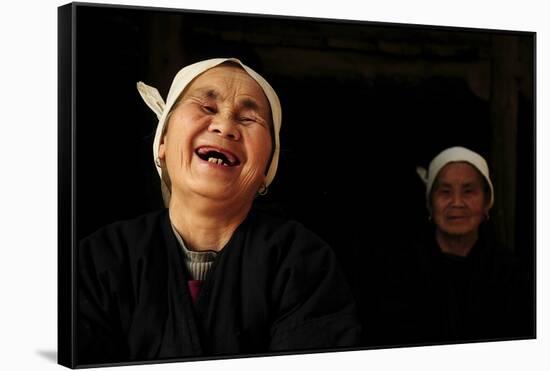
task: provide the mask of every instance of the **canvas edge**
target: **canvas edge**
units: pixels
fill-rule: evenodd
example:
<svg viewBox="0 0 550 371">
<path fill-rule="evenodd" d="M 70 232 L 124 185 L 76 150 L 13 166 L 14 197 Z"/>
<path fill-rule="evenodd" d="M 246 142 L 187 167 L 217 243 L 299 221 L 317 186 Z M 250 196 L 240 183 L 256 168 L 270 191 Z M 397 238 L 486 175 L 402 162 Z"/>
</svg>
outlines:
<svg viewBox="0 0 550 371">
<path fill-rule="evenodd" d="M 74 63 L 75 41 L 74 37 L 75 13 L 73 3 L 58 7 L 58 218 L 58 295 L 58 326 L 57 341 L 58 347 L 57 362 L 61 365 L 71 368 L 76 367 L 75 346 L 74 295 L 75 291 L 74 272 L 74 175 L 74 88 Z"/>
</svg>

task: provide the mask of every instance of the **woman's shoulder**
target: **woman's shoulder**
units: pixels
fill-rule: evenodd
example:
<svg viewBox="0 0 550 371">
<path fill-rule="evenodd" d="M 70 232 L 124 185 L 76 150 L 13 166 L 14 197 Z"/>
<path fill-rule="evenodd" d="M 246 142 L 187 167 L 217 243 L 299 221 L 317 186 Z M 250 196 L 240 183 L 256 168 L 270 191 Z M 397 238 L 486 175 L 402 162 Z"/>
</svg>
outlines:
<svg viewBox="0 0 550 371">
<path fill-rule="evenodd" d="M 94 232 L 83 238 L 83 240 L 90 240 L 118 235 L 134 236 L 147 233 L 152 228 L 154 228 L 161 224 L 167 214 L 167 209 L 158 210 L 127 219 L 112 222 L 101 227 Z"/>
<path fill-rule="evenodd" d="M 144 214 L 131 219 L 117 221 L 104 226 L 80 240 L 79 245 L 79 250 L 80 254 L 94 254 L 116 256 L 127 255 L 130 251 L 134 254 L 140 254 L 140 251 L 151 245 L 149 241 L 161 238 L 164 234 L 163 229 L 167 217 L 167 210 L 165 209 Z"/>
<path fill-rule="evenodd" d="M 321 238 L 314 232 L 308 228 L 301 222 L 293 218 L 285 216 L 280 213 L 276 213 L 259 209 L 251 210 L 248 220 L 255 233 L 274 238 L 292 238 L 307 237 L 321 240 Z"/>
<path fill-rule="evenodd" d="M 257 253 L 277 256 L 289 258 L 299 256 L 325 256 L 333 254 L 332 250 L 326 241 L 321 238 L 318 234 L 307 227 L 301 222 L 295 219 L 286 217 L 278 214 L 256 210 L 250 213 L 248 220 L 247 236 L 248 246 L 262 246 L 262 249 L 253 248 Z"/>
</svg>

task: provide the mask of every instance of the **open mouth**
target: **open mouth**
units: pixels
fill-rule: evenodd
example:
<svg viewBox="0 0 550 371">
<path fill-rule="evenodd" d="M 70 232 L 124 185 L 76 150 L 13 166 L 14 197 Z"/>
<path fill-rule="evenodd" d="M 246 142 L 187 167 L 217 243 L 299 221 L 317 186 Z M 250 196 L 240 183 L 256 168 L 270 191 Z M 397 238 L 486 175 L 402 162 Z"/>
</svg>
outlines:
<svg viewBox="0 0 550 371">
<path fill-rule="evenodd" d="M 211 147 L 199 147 L 195 152 L 200 159 L 204 160 L 214 164 L 231 167 L 239 165 L 240 163 L 239 159 L 233 154 L 231 152 Z"/>
</svg>

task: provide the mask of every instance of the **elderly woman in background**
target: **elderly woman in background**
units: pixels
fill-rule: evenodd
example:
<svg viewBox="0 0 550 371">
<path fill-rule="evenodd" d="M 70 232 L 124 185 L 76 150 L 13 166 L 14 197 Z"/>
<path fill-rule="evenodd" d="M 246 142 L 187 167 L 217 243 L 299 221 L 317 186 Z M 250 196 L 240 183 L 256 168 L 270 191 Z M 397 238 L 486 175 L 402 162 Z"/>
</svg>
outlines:
<svg viewBox="0 0 550 371">
<path fill-rule="evenodd" d="M 430 220 L 434 223 L 429 230 L 404 256 L 396 257 L 395 271 L 398 283 L 393 287 L 393 301 L 399 309 L 388 322 L 392 323 L 393 343 L 427 343 L 453 341 L 489 340 L 533 336 L 532 319 L 532 303 L 529 286 L 515 259 L 508 250 L 493 243 L 484 225 L 489 220 L 494 198 L 494 191 L 487 164 L 482 156 L 464 147 L 452 147 L 441 152 L 430 163 L 429 169 L 417 168 L 418 173 L 426 185 L 426 199 Z"/>
<path fill-rule="evenodd" d="M 266 80 L 236 59 L 211 59 L 185 67 L 175 76 L 165 104 L 157 90 L 139 82 L 137 88 L 147 104 L 157 115 L 159 121 L 153 146 L 154 160 L 161 178 L 162 193 L 167 209 L 105 227 L 81 241 L 78 252 L 78 330 L 77 335 L 79 364 L 163 359 L 176 357 L 242 354 L 271 351 L 330 348 L 355 345 L 360 332 L 353 300 L 331 250 L 321 239 L 297 222 L 282 220 L 253 209 L 255 196 L 265 193 L 277 170 L 281 109 L 278 97 Z"/>
<path fill-rule="evenodd" d="M 514 257 L 505 247 L 495 245 L 485 225 L 490 218 L 490 212 L 494 202 L 494 191 L 486 160 L 475 152 L 463 147 L 452 147 L 441 152 L 431 161 L 428 171 L 421 168 L 416 169 L 426 185 L 426 200 L 430 218 L 435 228 L 432 235 L 416 247 L 418 270 L 421 280 L 417 298 L 420 310 L 418 314 L 420 339 L 427 341 L 446 341 L 487 340 L 528 336 L 532 330 L 529 326 L 530 310 L 532 303 L 529 298 L 529 286 Z"/>
<path fill-rule="evenodd" d="M 467 257 L 479 240 L 479 232 L 480 226 L 484 221 L 489 220 L 489 211 L 494 204 L 493 186 L 489 176 L 489 170 L 486 162 L 479 154 L 462 147 L 454 147 L 445 150 L 435 157 L 430 164 L 429 171 L 419 167 L 417 171 L 426 185 L 426 197 L 428 210 L 435 225 L 435 242 L 442 253 L 450 256 Z"/>
</svg>

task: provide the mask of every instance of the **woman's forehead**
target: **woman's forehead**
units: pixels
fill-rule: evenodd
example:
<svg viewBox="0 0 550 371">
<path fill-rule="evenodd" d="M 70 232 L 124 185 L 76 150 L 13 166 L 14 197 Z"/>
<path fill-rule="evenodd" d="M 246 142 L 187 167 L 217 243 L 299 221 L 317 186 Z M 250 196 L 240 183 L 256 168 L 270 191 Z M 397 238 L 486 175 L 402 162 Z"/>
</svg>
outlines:
<svg viewBox="0 0 550 371">
<path fill-rule="evenodd" d="M 482 182 L 483 178 L 479 171 L 474 166 L 467 162 L 461 162 L 452 162 L 444 166 L 438 174 L 437 179 L 439 183 L 444 182 L 463 183 Z"/>
<path fill-rule="evenodd" d="M 203 73 L 194 79 L 190 85 L 188 90 L 195 90 L 206 91 L 217 94 L 218 96 L 224 93 L 230 93 L 234 91 L 251 95 L 258 96 L 258 99 L 263 98 L 265 95 L 259 84 L 244 70 L 241 67 L 232 65 L 221 65 L 208 70 Z"/>
</svg>

